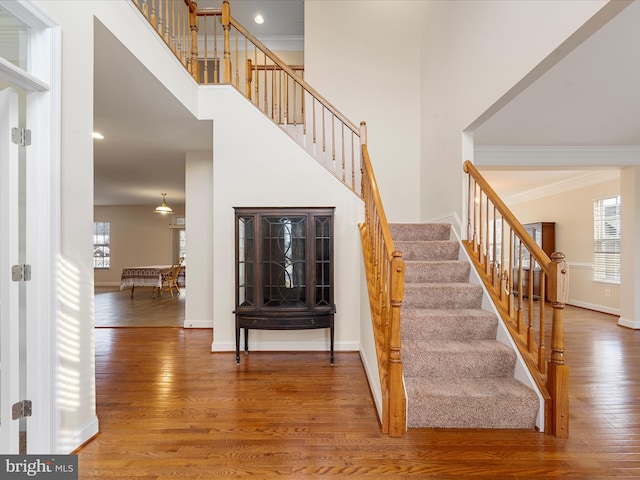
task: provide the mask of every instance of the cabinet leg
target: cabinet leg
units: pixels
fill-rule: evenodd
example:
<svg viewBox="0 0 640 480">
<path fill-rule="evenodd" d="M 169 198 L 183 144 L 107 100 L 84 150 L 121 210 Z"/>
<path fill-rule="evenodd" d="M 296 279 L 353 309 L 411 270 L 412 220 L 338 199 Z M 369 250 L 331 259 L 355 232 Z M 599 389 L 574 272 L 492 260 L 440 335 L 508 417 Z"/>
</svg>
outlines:
<svg viewBox="0 0 640 480">
<path fill-rule="evenodd" d="M 238 327 L 236 327 L 236 365 L 239 365 L 240 361 L 240 357 L 239 353 L 240 347 L 240 328 Z"/>
<path fill-rule="evenodd" d="M 247 354 L 248 354 L 248 333 L 249 329 L 245 328 L 244 331 L 244 353 Z"/>
<path fill-rule="evenodd" d="M 334 365 L 334 326 L 330 327 L 330 365 Z"/>
</svg>

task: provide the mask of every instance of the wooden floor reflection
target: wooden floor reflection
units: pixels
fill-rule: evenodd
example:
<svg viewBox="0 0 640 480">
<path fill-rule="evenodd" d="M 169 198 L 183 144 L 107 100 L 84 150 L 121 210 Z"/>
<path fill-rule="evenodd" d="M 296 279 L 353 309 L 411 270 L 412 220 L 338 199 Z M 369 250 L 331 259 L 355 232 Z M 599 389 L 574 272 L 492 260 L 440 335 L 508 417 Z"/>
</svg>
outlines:
<svg viewBox="0 0 640 480">
<path fill-rule="evenodd" d="M 401 439 L 393 439 L 381 434 L 362 364 L 357 353 L 337 352 L 335 367 L 330 367 L 326 352 L 308 353 L 251 353 L 236 367 L 233 353 L 209 354 L 212 337 L 210 330 L 102 328 L 96 330 L 97 405 L 102 434 L 79 452 L 80 478 L 165 480 L 172 479 L 210 479 L 252 475 L 259 479 L 328 477 L 407 478 L 572 478 L 577 479 L 640 478 L 640 332 L 617 326 L 617 317 L 570 307 L 566 307 L 566 361 L 570 368 L 570 438 L 565 440 L 534 432 L 412 429 Z"/>
</svg>

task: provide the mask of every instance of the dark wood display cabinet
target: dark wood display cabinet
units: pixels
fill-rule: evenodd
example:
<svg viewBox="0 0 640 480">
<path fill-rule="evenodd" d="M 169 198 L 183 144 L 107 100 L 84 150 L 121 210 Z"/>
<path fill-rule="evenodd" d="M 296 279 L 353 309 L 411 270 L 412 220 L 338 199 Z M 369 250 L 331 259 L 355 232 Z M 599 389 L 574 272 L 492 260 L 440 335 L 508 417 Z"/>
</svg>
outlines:
<svg viewBox="0 0 640 480">
<path fill-rule="evenodd" d="M 244 330 L 244 352 L 248 355 L 248 334 L 250 329 L 279 330 L 291 330 L 329 328 L 330 332 L 330 363 L 334 364 L 334 315 L 336 310 L 333 300 L 333 207 L 279 208 L 259 208 L 235 207 L 236 305 L 235 309 L 236 363 L 240 362 L 240 331 Z"/>
<path fill-rule="evenodd" d="M 550 257 L 555 250 L 555 222 L 535 222 L 537 223 L 523 224 L 524 228 L 534 240 L 539 247 Z M 529 288 L 531 264 L 531 260 L 529 252 L 523 248 L 522 275 L 522 292 L 525 297 L 529 295 Z M 533 269 L 533 298 L 540 298 L 540 284 L 541 268 L 536 264 Z M 513 271 L 513 291 L 518 292 L 519 280 L 517 258 Z M 516 244 L 516 252 L 518 247 Z"/>
</svg>

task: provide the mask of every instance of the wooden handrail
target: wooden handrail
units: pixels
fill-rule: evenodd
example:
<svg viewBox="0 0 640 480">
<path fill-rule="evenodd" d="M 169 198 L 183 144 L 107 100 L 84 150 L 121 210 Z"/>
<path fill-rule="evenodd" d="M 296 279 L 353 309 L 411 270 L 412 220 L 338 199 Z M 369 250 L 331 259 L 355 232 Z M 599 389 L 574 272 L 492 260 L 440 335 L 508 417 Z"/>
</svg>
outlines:
<svg viewBox="0 0 640 480">
<path fill-rule="evenodd" d="M 395 249 L 371 164 L 366 144 L 362 144 L 363 179 L 362 184 L 365 206 L 365 222 L 359 226 L 361 235 L 371 314 L 382 395 L 382 410 L 381 419 L 382 431 L 393 437 L 401 437 L 406 431 L 406 396 L 404 386 L 401 352 L 401 331 L 400 316 L 401 306 L 404 295 L 404 262 L 401 253 Z M 362 134 L 360 138 L 366 138 L 366 134 Z M 366 128 L 363 122 L 362 129 Z"/>
<path fill-rule="evenodd" d="M 564 360 L 563 308 L 568 298 L 568 267 L 563 253 L 555 252 L 549 257 L 528 233 L 471 162 L 467 160 L 462 169 L 468 174 L 467 237 L 463 243 L 507 328 L 520 352 L 545 401 L 545 431 L 559 437 L 567 438 L 568 434 L 568 368 Z M 545 321 L 546 302 L 551 302 L 552 312 L 550 341 L 551 353 L 547 357 Z M 536 291 L 536 278 L 539 283 Z"/>
<path fill-rule="evenodd" d="M 275 54 L 232 17 L 229 1 L 223 0 L 221 9 L 199 9 L 193 0 L 132 0 L 158 32 L 177 57 L 197 82 L 201 84 L 228 84 L 233 86 L 279 126 L 320 163 L 359 196 L 361 190 L 360 179 L 359 128 L 306 82 L 300 73 L 300 67 L 287 65 Z"/>
</svg>

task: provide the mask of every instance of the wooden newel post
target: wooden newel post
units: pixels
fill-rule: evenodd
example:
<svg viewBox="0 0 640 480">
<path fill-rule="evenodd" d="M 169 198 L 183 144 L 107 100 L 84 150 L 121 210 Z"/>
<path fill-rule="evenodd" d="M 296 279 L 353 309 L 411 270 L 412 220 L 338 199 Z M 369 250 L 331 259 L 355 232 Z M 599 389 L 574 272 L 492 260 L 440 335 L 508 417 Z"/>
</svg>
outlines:
<svg viewBox="0 0 640 480">
<path fill-rule="evenodd" d="M 546 428 L 550 428 L 552 434 L 561 438 L 568 438 L 569 416 L 569 394 L 568 390 L 569 378 L 568 368 L 564 359 L 564 334 L 563 317 L 564 307 L 568 298 L 568 266 L 565 260 L 565 255 L 560 252 L 554 252 L 551 256 L 552 263 L 549 275 L 550 299 L 553 309 L 551 341 L 551 356 L 548 366 L 547 387 L 553 402 L 551 418 L 546 420 Z"/>
<path fill-rule="evenodd" d="M 222 16 L 221 20 L 224 32 L 223 59 L 223 83 L 231 84 L 232 74 L 231 69 L 230 46 L 230 8 L 228 0 L 224 0 L 222 7 Z"/>
<path fill-rule="evenodd" d="M 389 425 L 388 432 L 390 437 L 402 437 L 406 431 L 406 398 L 404 392 L 401 350 L 401 306 L 404 295 L 404 263 L 401 252 L 395 250 L 392 255 L 391 268 L 391 327 L 389 359 L 389 390 L 391 394 L 389 400 Z"/>
<path fill-rule="evenodd" d="M 191 44 L 190 72 L 193 78 L 200 84 L 200 67 L 198 59 L 198 40 L 197 35 L 199 27 L 198 25 L 197 6 L 197 2 L 190 2 L 189 7 L 189 20 Z"/>
</svg>

